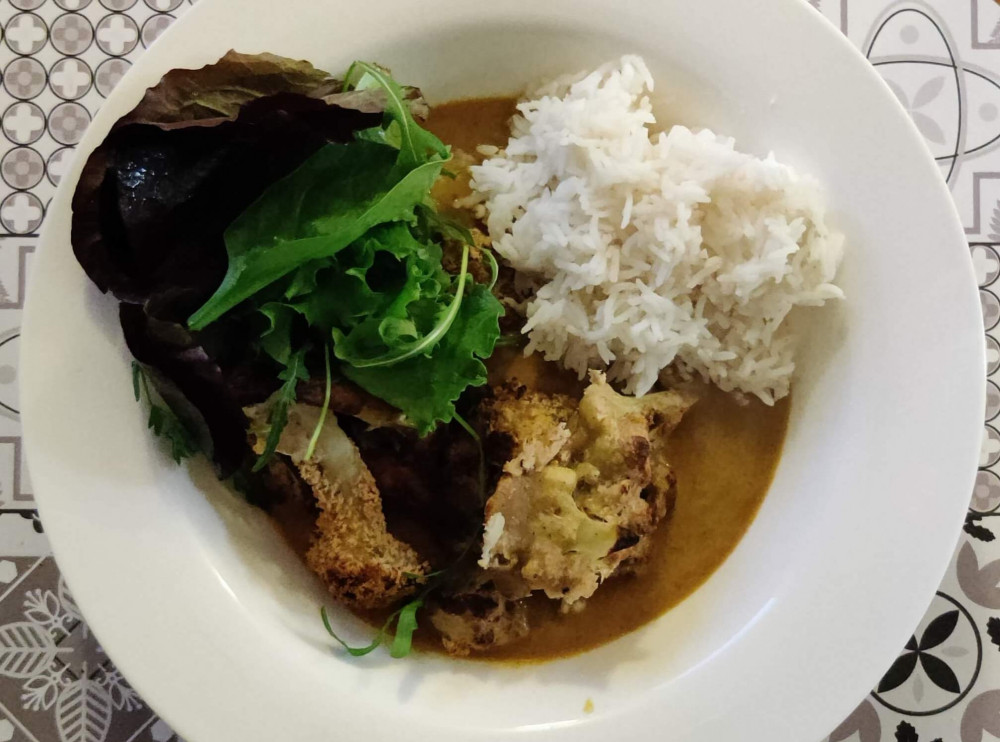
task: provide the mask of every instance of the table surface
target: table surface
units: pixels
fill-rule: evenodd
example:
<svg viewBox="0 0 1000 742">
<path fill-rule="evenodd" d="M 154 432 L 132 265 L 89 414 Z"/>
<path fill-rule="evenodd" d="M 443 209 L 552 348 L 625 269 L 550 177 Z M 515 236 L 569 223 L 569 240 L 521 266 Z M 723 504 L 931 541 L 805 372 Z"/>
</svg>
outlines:
<svg viewBox="0 0 1000 742">
<path fill-rule="evenodd" d="M 165 742 L 178 739 L 121 677 L 88 629 L 54 563 L 35 507 L 21 443 L 18 410 L 18 347 L 25 286 L 44 213 L 75 146 L 97 108 L 131 64 L 195 0 L 0 0 L 0 72 L 0 472 L 0 742 L 31 740 L 37 742 Z M 1000 362 L 1000 0 L 809 0 L 863 51 L 910 113 L 937 159 L 960 210 L 975 267 L 987 332 L 988 388 L 979 471 L 963 533 L 946 577 L 915 633 L 873 692 L 830 736 L 827 742 L 975 742 L 1000 738 L 1000 539 L 1000 458 L 1000 387 L 992 380 Z"/>
</svg>

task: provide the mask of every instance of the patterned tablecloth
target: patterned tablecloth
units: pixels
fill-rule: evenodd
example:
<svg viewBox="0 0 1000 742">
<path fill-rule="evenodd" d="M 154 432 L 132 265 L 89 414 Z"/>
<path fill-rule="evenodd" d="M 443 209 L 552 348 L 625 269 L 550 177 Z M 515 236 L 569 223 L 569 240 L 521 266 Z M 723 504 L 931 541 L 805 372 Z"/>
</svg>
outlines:
<svg viewBox="0 0 1000 742">
<path fill-rule="evenodd" d="M 90 633 L 54 563 L 34 507 L 30 477 L 24 463 L 18 416 L 18 342 L 26 279 L 47 205 L 91 116 L 131 64 L 194 0 L 0 0 L 0 74 L 0 425 L 0 742 L 31 740 L 35 742 L 166 742 L 177 738 L 121 677 Z M 1000 387 L 992 380 L 1000 361 L 1000 0 L 809 0 L 866 54 L 910 113 L 937 158 L 962 215 L 977 275 L 985 322 L 989 380 L 979 472 L 963 533 L 946 577 L 920 625 L 879 684 L 845 722 L 832 732 L 828 742 L 976 742 L 1000 738 L 1000 539 L 1000 433 Z"/>
</svg>

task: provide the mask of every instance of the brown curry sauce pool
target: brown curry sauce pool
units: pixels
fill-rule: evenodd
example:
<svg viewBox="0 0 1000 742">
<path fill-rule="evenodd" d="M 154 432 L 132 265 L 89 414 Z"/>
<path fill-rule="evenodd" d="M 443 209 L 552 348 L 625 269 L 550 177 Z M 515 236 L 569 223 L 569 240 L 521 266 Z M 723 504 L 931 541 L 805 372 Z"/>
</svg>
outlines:
<svg viewBox="0 0 1000 742">
<path fill-rule="evenodd" d="M 541 597 L 529 599 L 530 633 L 522 640 L 472 658 L 495 660 L 545 660 L 582 652 L 613 640 L 652 621 L 693 593 L 728 557 L 751 524 L 769 488 L 780 457 L 788 421 L 789 397 L 770 407 L 755 399 L 743 402 L 706 384 L 698 388 L 700 398 L 671 436 L 667 457 L 677 477 L 677 497 L 673 515 L 654 535 L 654 547 L 648 562 L 639 574 L 608 579 L 587 602 L 583 611 L 565 615 L 558 612 L 558 602 Z M 426 126 L 456 151 L 456 165 L 465 165 L 479 144 L 505 145 L 509 132 L 508 124 L 516 106 L 514 97 L 461 100 L 435 106 Z M 443 178 L 434 193 L 442 207 L 468 193 L 468 176 L 453 164 L 457 177 L 453 180 Z M 426 651 L 443 652 L 440 641 L 425 623 L 415 636 L 415 645 Z M 372 616 L 373 626 L 382 622 Z M 511 351 L 497 351 L 496 357 Z"/>
</svg>

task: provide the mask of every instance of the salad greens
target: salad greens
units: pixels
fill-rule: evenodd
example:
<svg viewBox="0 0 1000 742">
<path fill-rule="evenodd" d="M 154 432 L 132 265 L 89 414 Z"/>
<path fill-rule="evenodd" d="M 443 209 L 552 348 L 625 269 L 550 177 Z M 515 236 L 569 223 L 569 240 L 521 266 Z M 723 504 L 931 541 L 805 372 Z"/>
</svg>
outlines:
<svg viewBox="0 0 1000 742">
<path fill-rule="evenodd" d="M 406 573 L 407 578 L 423 583 L 423 589 L 416 595 L 388 616 L 369 644 L 361 647 L 352 646 L 336 633 L 332 627 L 325 606 L 320 609 L 321 619 L 328 634 L 334 639 L 353 657 L 365 656 L 381 646 L 391 635 L 390 656 L 397 659 L 406 657 L 412 649 L 412 639 L 418 627 L 417 614 L 435 591 L 439 591 L 459 570 L 479 541 L 479 531 L 467 541 L 456 559 L 447 567 L 422 575 Z M 468 434 L 475 443 L 478 450 L 478 499 L 482 506 L 486 500 L 486 455 L 481 438 L 472 426 L 460 415 L 456 413 L 453 418 Z"/>
<path fill-rule="evenodd" d="M 416 615 L 424 603 L 424 598 L 420 597 L 409 602 L 390 614 L 382 626 L 377 632 L 371 643 L 362 647 L 351 646 L 334 631 L 325 607 L 320 608 L 321 619 L 328 634 L 340 644 L 351 656 L 360 657 L 371 653 L 384 643 L 391 635 L 390 656 L 396 659 L 407 657 L 412 649 L 413 636 L 418 626 Z M 392 630 L 393 623 L 397 627 Z"/>
<path fill-rule="evenodd" d="M 418 125 L 405 102 L 403 89 L 383 71 L 371 64 L 355 61 L 348 73 L 344 87 L 356 89 L 382 88 L 388 98 L 383 126 L 373 129 L 383 135 L 381 144 L 370 133 L 348 144 L 328 144 L 291 174 L 273 186 L 225 232 L 230 267 L 216 294 L 188 320 L 191 327 L 199 330 L 245 299 L 309 260 L 332 256 L 378 224 L 413 220 L 415 206 L 428 200 L 430 190 L 450 156 L 450 149 L 431 133 Z"/>
<path fill-rule="evenodd" d="M 345 90 L 383 90 L 386 102 L 382 125 L 360 131 L 353 142 L 325 145 L 287 176 L 272 185 L 224 231 L 229 266 L 216 292 L 187 320 L 190 328 L 202 331 L 230 312 L 249 303 L 268 320 L 258 344 L 267 355 L 287 368 L 279 377 L 285 382 L 275 397 L 267 449 L 258 462 L 260 469 L 271 455 L 295 396 L 295 379 L 303 379 L 304 348 L 332 346 L 340 374 L 399 409 L 422 434 L 455 417 L 454 403 L 467 387 L 486 383 L 486 369 L 481 359 L 489 357 L 499 336 L 500 304 L 487 287 L 475 284 L 467 270 L 472 241 L 468 231 L 435 213 L 429 193 L 451 155 L 448 147 L 414 120 L 403 90 L 385 71 L 359 61 L 347 72 Z M 446 241 L 462 246 L 461 268 L 455 277 L 441 265 Z"/>
<path fill-rule="evenodd" d="M 331 257 L 379 224 L 412 219 L 415 207 L 426 198 L 440 171 L 443 160 L 430 161 L 406 173 L 400 173 L 393 150 L 386 146 L 364 141 L 348 144 L 327 144 L 297 170 L 271 187 L 264 195 L 229 227 L 225 234 L 229 267 L 221 286 L 209 301 L 190 317 L 189 324 L 193 329 L 202 329 L 238 304 L 305 263 L 317 259 Z"/>
<path fill-rule="evenodd" d="M 311 459 L 326 423 L 334 380 L 347 379 L 401 411 L 406 422 L 423 435 L 452 420 L 469 432 L 479 447 L 479 490 L 483 496 L 486 463 L 478 436 L 456 412 L 456 403 L 468 388 L 486 383 L 485 363 L 499 341 L 502 306 L 492 293 L 499 269 L 491 252 L 476 247 L 468 229 L 437 212 L 430 191 L 452 157 L 449 147 L 417 122 L 427 110 L 417 89 L 400 87 L 384 69 L 361 61 L 351 65 L 342 83 L 307 63 L 274 56 L 231 53 L 199 70 L 171 70 L 113 129 L 85 163 L 73 201 L 72 246 L 78 261 L 97 286 L 119 299 L 119 319 L 132 356 L 134 395 L 150 404 L 148 427 L 167 441 L 176 462 L 202 451 L 216 462 L 217 471 L 259 504 L 267 502 L 272 460 L 293 404 L 313 389 L 303 383 L 324 378 L 323 408 L 305 455 Z M 387 642 L 393 658 L 409 653 L 420 609 L 454 572 L 455 566 L 411 578 L 420 591 L 391 615 L 370 646 L 348 650 L 360 656 Z M 247 441 L 246 407 L 268 400 L 268 431 L 262 454 L 254 460 Z M 473 261 L 484 260 L 493 273 L 490 284 L 476 283 Z M 324 611 L 326 629 L 336 638 Z"/>
<path fill-rule="evenodd" d="M 308 347 L 298 361 L 298 380 L 321 376 L 329 346 L 333 377 L 350 379 L 399 409 L 422 434 L 453 418 L 455 402 L 464 390 L 485 380 L 484 364 L 497 339 L 501 305 L 463 269 L 455 277 L 441 266 L 445 256 L 454 264 L 467 248 L 470 260 L 481 257 L 467 230 L 435 211 L 429 192 L 451 157 L 448 147 L 418 123 L 415 113 L 427 110 L 415 88 L 400 88 L 384 70 L 367 63 L 354 63 L 343 83 L 306 63 L 272 56 L 231 53 L 199 70 L 172 70 L 121 120 L 87 160 L 73 202 L 72 246 L 77 259 L 98 287 L 118 297 L 124 336 L 135 358 L 156 373 L 149 380 L 169 405 L 195 424 L 199 440 L 225 478 L 243 467 L 247 458 L 245 406 L 260 403 L 281 387 L 280 403 L 290 405 L 294 389 L 287 370 L 295 354 Z M 497 274 L 493 255 L 483 250 L 482 255 Z"/>
<path fill-rule="evenodd" d="M 199 452 L 200 448 L 196 437 L 168 405 L 156 402 L 151 395 L 147 373 L 138 361 L 133 361 L 132 368 L 134 398 L 138 403 L 144 394 L 150 410 L 147 426 L 158 436 L 169 441 L 171 456 L 177 464 Z"/>
<path fill-rule="evenodd" d="M 299 381 L 307 381 L 309 377 L 305 367 L 305 356 L 308 348 L 304 347 L 290 355 L 285 369 L 279 373 L 279 378 L 284 382 L 273 397 L 268 416 L 268 432 L 264 450 L 254 465 L 252 471 L 258 471 L 264 467 L 276 451 L 283 430 L 287 422 L 289 408 L 295 403 L 297 394 L 297 386 Z"/>
</svg>

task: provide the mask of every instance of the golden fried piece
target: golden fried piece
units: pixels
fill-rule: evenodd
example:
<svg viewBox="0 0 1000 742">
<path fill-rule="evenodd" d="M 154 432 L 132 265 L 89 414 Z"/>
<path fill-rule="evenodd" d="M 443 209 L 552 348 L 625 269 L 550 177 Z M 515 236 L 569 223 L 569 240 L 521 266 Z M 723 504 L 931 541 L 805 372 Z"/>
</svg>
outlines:
<svg viewBox="0 0 1000 742">
<path fill-rule="evenodd" d="M 430 621 L 441 636 L 443 646 L 450 654 L 462 656 L 504 645 L 524 637 L 529 631 L 526 606 L 523 601 L 509 599 L 488 582 L 463 591 L 436 597 L 431 606 Z"/>
<path fill-rule="evenodd" d="M 415 575 L 427 574 L 428 568 L 411 547 L 388 533 L 380 495 L 374 479 L 353 443 L 338 425 L 334 415 L 327 416 L 312 459 L 304 460 L 309 440 L 318 422 L 321 408 L 298 403 L 289 409 L 288 422 L 282 433 L 277 452 L 289 456 L 315 497 L 320 511 L 311 545 L 306 555 L 306 563 L 320 577 L 337 600 L 353 608 L 370 609 L 388 606 L 416 591 Z M 246 409 L 251 422 L 251 437 L 255 452 L 262 453 L 266 436 L 268 403 Z"/>
<path fill-rule="evenodd" d="M 506 389 L 485 405 L 485 419 L 490 435 L 508 439 L 512 452 L 497 487 L 486 506 L 483 552 L 480 562 L 512 598 L 540 590 L 567 609 L 593 594 L 599 585 L 621 567 L 632 567 L 646 557 L 650 545 L 649 536 L 672 508 L 676 481 L 662 450 L 664 442 L 694 400 L 673 391 L 633 398 L 616 394 L 602 374 L 594 373 L 578 406 L 571 398 L 518 389 Z"/>
</svg>

